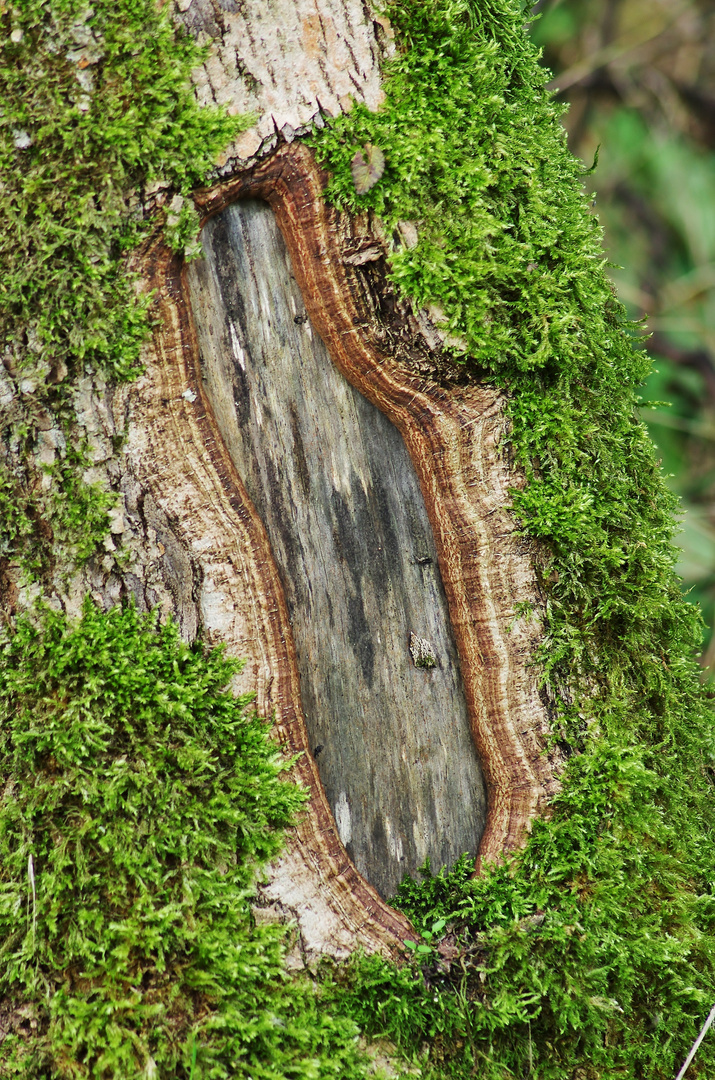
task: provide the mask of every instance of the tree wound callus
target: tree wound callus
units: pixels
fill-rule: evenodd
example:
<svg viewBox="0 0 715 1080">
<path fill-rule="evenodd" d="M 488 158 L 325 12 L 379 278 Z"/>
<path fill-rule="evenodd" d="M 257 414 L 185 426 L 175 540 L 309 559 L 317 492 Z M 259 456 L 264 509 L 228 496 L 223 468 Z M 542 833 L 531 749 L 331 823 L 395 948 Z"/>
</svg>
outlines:
<svg viewBox="0 0 715 1080">
<path fill-rule="evenodd" d="M 477 849 L 486 814 L 484 785 L 470 730 L 467 706 L 431 529 L 418 481 L 402 438 L 390 421 L 341 376 L 307 318 L 285 245 L 269 207 L 255 200 L 240 200 L 210 220 L 203 232 L 204 260 L 191 265 L 187 277 L 211 403 L 226 445 L 266 528 L 285 591 L 296 649 L 308 735 L 340 836 L 359 871 L 386 897 L 393 894 L 405 871 L 414 874 L 428 856 L 435 869 Z"/>
</svg>

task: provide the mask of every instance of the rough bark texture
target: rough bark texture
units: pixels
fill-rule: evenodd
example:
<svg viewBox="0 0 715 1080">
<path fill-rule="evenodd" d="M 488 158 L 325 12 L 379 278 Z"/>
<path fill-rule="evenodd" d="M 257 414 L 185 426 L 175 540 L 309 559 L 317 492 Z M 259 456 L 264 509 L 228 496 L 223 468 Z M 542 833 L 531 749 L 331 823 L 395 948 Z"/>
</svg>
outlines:
<svg viewBox="0 0 715 1080">
<path fill-rule="evenodd" d="M 363 101 L 371 110 L 378 107 L 383 98 L 378 60 L 394 50 L 389 22 L 371 12 L 364 0 L 270 0 L 241 4 L 231 0 L 177 0 L 175 17 L 201 42 L 210 46 L 210 56 L 194 77 L 198 99 L 203 104 L 216 103 L 226 106 L 231 114 L 254 113 L 257 122 L 227 150 L 221 169 L 228 174 L 242 163 L 271 151 L 282 141 L 288 142 L 351 107 L 353 101 Z"/>
<path fill-rule="evenodd" d="M 485 824 L 484 785 L 469 728 L 466 701 L 431 529 L 417 478 L 401 437 L 389 420 L 341 376 L 311 325 L 273 214 L 264 201 L 240 200 L 210 220 L 203 231 L 205 257 L 189 265 L 186 276 L 207 395 L 223 439 L 267 532 L 284 588 L 297 654 L 303 707 L 310 742 L 342 842 L 359 871 L 387 898 L 393 895 L 406 872 L 415 875 L 428 856 L 434 869 L 453 864 L 464 851 L 475 853 Z"/>
</svg>

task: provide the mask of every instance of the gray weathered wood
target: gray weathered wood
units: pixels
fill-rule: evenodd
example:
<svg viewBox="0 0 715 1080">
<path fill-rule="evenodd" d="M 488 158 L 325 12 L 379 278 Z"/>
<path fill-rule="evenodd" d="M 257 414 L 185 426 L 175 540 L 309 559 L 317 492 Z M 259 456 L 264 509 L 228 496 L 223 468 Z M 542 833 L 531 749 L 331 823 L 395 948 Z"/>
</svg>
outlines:
<svg viewBox="0 0 715 1080">
<path fill-rule="evenodd" d="M 391 895 L 405 872 L 413 873 L 428 855 L 434 868 L 452 864 L 463 851 L 476 852 L 485 817 L 484 785 L 470 732 L 463 688 L 431 531 L 417 478 L 402 440 L 394 426 L 338 373 L 309 321 L 271 210 L 264 203 L 245 199 L 210 220 L 203 231 L 204 259 L 189 266 L 187 278 L 208 394 L 229 452 L 265 525 L 285 589 L 297 653 L 306 722 L 322 780 L 344 844 L 359 870 L 385 896 Z M 411 634 L 429 643 L 436 662 L 434 667 L 417 667 L 410 651 Z"/>
</svg>

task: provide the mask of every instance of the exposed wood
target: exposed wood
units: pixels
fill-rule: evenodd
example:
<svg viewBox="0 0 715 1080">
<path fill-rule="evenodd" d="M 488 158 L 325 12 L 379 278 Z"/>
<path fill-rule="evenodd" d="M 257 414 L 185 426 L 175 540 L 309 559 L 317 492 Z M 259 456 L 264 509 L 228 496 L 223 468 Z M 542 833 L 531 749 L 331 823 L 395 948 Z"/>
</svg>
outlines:
<svg viewBox="0 0 715 1080">
<path fill-rule="evenodd" d="M 538 617 L 515 618 L 515 605 L 529 601 L 539 613 L 531 552 L 518 537 L 509 509 L 509 491 L 519 480 L 498 447 L 504 431 L 503 401 L 495 389 L 477 385 L 444 387 L 395 358 L 386 346 L 364 282 L 365 267 L 342 260 L 364 246 L 366 221 L 351 221 L 328 207 L 322 195 L 326 179 L 305 147 L 294 143 L 228 184 L 199 194 L 207 218 L 243 195 L 259 196 L 270 202 L 284 237 L 307 311 L 341 373 L 396 424 L 410 453 L 430 518 L 458 651 L 473 734 L 487 785 L 488 817 L 480 849 L 481 863 L 519 848 L 535 815 L 544 811 L 557 785 L 558 757 L 544 751 L 548 717 L 530 664 L 541 632 Z M 129 450 L 133 467 L 202 569 L 201 612 L 208 640 L 226 642 L 230 653 L 249 657 L 240 688 L 255 687 L 262 711 L 275 710 L 279 737 L 288 749 L 309 750 L 302 713 L 295 653 L 283 591 L 265 531 L 237 475 L 206 397 L 179 263 L 157 239 L 141 260 L 147 284 L 158 291 L 161 325 L 143 385 L 136 389 Z M 340 956 L 360 942 L 368 948 L 393 948 L 408 934 L 407 924 L 386 906 L 354 868 L 342 846 L 312 756 L 306 753 L 297 768 L 313 793 L 311 806 L 285 858 L 277 865 L 267 892 L 297 916 L 308 954 L 328 950 Z"/>
<path fill-rule="evenodd" d="M 428 856 L 433 870 L 452 865 L 463 852 L 476 853 L 486 817 L 484 786 L 469 726 L 466 701 L 431 529 L 417 479 L 402 438 L 387 418 L 348 383 L 329 358 L 323 341 L 313 331 L 273 212 L 263 201 L 241 199 L 208 222 L 203 232 L 204 258 L 191 264 L 186 274 L 205 387 L 223 440 L 267 531 L 283 584 L 296 648 L 305 720 L 319 772 L 345 848 L 360 872 L 388 899 L 407 872 L 414 876 Z"/>
<path fill-rule="evenodd" d="M 326 952 L 340 958 L 361 945 L 367 950 L 394 953 L 413 932 L 405 919 L 388 907 L 356 871 L 342 845 L 311 754 L 302 712 L 295 653 L 284 595 L 265 532 L 222 441 L 203 389 L 196 344 L 181 278 L 181 262 L 157 235 L 136 257 L 147 288 L 156 290 L 158 322 L 142 379 L 117 394 L 116 409 L 128 408 L 130 421 L 126 450 L 129 468 L 169 522 L 177 541 L 201 570 L 199 605 L 204 636 L 209 644 L 223 644 L 229 655 L 247 659 L 245 669 L 235 682 L 237 692 L 256 691 L 259 712 L 275 718 L 276 737 L 288 752 L 301 754 L 292 775 L 311 792 L 311 800 L 284 855 L 273 865 L 266 895 L 299 924 L 302 954 L 308 960 Z"/>
<path fill-rule="evenodd" d="M 365 245 L 365 222 L 352 222 L 328 206 L 322 194 L 327 180 L 306 146 L 286 146 L 264 163 L 228 183 L 197 196 L 208 218 L 242 195 L 266 198 L 275 212 L 307 310 L 333 361 L 348 380 L 393 421 L 404 438 L 421 486 L 433 532 L 459 654 L 473 734 L 487 785 L 488 815 L 479 853 L 479 866 L 520 848 L 535 816 L 544 812 L 558 785 L 559 754 L 555 749 L 547 750 L 548 718 L 531 664 L 540 635 L 539 604 L 532 559 L 534 554 L 517 536 L 508 493 L 520 480 L 498 448 L 504 432 L 503 401 L 496 389 L 479 385 L 445 388 L 415 372 L 387 351 L 359 275 L 363 268 L 346 263 L 342 257 Z M 516 617 L 519 603 L 532 606 L 532 618 Z"/>
</svg>

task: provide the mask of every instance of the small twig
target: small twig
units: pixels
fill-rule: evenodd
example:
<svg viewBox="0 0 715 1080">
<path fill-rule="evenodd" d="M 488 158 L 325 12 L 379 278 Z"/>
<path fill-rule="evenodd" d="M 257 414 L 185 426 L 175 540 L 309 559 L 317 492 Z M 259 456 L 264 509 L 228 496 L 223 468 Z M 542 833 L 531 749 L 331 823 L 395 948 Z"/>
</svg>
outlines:
<svg viewBox="0 0 715 1080">
<path fill-rule="evenodd" d="M 692 7 L 692 0 L 686 0 L 672 12 L 664 25 L 654 31 L 649 28 L 637 30 L 635 34 L 629 33 L 623 35 L 615 41 L 597 50 L 592 54 L 582 59 L 548 83 L 546 88 L 563 92 L 587 78 L 600 68 L 658 38 L 673 26 L 684 12 Z"/>
<path fill-rule="evenodd" d="M 675 1080 L 683 1080 L 686 1072 L 692 1062 L 699 1047 L 702 1042 L 705 1035 L 715 1019 L 715 1006 L 713 1006 L 695 1041 L 683 1066 L 677 1076 Z"/>
<path fill-rule="evenodd" d="M 33 908 L 33 943 L 34 943 L 36 931 L 36 891 L 33 856 L 30 852 L 28 859 L 28 875 L 31 887 Z"/>
<path fill-rule="evenodd" d="M 640 419 L 649 425 L 661 426 L 685 432 L 692 437 L 704 440 L 715 441 L 715 427 L 711 424 L 697 422 L 659 411 L 648 411 L 645 407 L 639 410 Z"/>
</svg>

